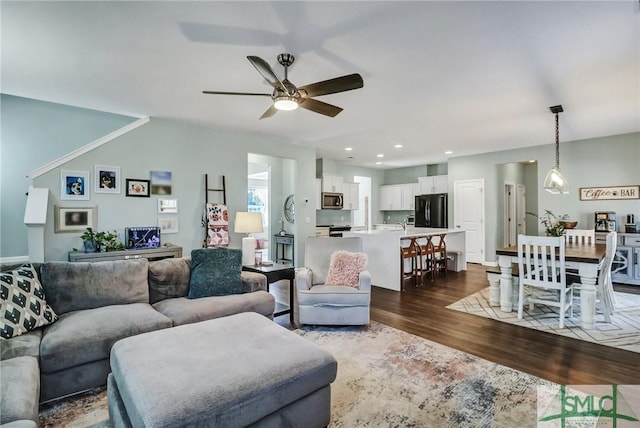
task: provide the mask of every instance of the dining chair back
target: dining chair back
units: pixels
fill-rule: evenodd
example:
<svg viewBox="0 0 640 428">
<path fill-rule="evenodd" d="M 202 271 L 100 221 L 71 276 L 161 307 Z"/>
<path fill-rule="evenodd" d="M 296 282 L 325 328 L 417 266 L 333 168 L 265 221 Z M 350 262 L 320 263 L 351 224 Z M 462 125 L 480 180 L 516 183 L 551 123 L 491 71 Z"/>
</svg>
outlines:
<svg viewBox="0 0 640 428">
<path fill-rule="evenodd" d="M 564 328 L 566 314 L 569 312 L 569 316 L 573 317 L 573 289 L 571 285 L 567 285 L 565 270 L 565 239 L 561 237 L 549 237 L 518 235 L 518 244 L 519 287 L 518 294 L 518 319 L 523 319 L 524 304 L 529 304 L 529 311 L 533 311 L 535 303 L 559 308 L 559 327 Z"/>
<path fill-rule="evenodd" d="M 595 229 L 565 229 L 564 234 L 567 244 L 571 243 L 592 245 L 595 244 Z"/>
</svg>

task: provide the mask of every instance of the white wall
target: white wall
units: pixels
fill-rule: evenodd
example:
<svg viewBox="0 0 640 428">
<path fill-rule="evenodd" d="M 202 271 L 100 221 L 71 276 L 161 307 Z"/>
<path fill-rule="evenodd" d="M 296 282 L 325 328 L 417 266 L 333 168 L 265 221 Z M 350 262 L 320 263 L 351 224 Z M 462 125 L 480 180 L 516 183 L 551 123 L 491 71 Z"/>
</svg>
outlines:
<svg viewBox="0 0 640 428">
<path fill-rule="evenodd" d="M 67 154 L 136 120 L 136 118 L 13 96 L 0 93 L 0 129 L 1 133 L 0 160 L 0 257 L 26 257 L 28 253 L 27 236 L 27 228 L 23 222 L 26 199 L 25 195 L 31 182 L 27 175 L 34 170 Z"/>
<path fill-rule="evenodd" d="M 98 206 L 98 230 L 115 230 L 122 233 L 126 226 L 157 225 L 157 195 L 146 198 L 134 198 L 119 194 L 96 194 L 92 192 L 90 201 L 60 201 L 60 169 L 66 169 L 92 172 L 95 164 L 121 167 L 122 184 L 126 178 L 149 179 L 150 170 L 167 170 L 173 173 L 173 191 L 171 198 L 178 198 L 179 212 L 179 233 L 164 235 L 163 240 L 182 246 L 186 256 L 192 250 L 201 246 L 205 232 L 200 223 L 204 207 L 204 174 L 209 173 L 210 187 L 218 187 L 220 176 L 225 174 L 227 187 L 227 204 L 231 214 L 230 227 L 233 231 L 233 212 L 247 210 L 247 162 L 249 153 L 262 154 L 282 158 L 295 159 L 297 166 L 297 182 L 299 194 L 312 195 L 315 190 L 315 150 L 275 139 L 213 130 L 171 121 L 152 118 L 149 123 L 107 144 L 41 176 L 34 180 L 35 187 L 46 187 L 50 188 L 49 211 L 45 235 L 45 260 L 66 260 L 68 251 L 81 245 L 78 233 L 53 233 L 53 206 Z M 296 224 L 296 240 L 302 242 L 314 234 L 315 218 L 315 208 L 296 200 L 297 215 L 314 219 L 308 225 L 303 222 Z M 231 232 L 231 247 L 240 248 L 241 236 Z M 303 245 L 296 245 L 296 261 L 303 261 Z"/>
</svg>

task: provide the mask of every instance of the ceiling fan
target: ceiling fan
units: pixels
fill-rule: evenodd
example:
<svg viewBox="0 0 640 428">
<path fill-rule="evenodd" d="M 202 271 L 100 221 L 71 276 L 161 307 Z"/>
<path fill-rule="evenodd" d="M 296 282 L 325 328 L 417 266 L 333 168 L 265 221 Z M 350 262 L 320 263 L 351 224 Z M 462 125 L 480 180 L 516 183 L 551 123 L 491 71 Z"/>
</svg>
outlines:
<svg viewBox="0 0 640 428">
<path fill-rule="evenodd" d="M 284 68 L 284 79 L 282 80 L 278 77 L 267 62 L 258 56 L 248 56 L 247 58 L 256 69 L 273 88 L 273 93 L 257 93 L 214 91 L 203 91 L 204 94 L 261 96 L 270 97 L 273 101 L 273 105 L 266 110 L 260 119 L 272 117 L 279 110 L 293 110 L 299 107 L 327 116 L 334 117 L 341 112 L 342 108 L 314 99 L 313 97 L 353 90 L 363 87 L 363 79 L 358 73 L 339 77 L 298 87 L 292 84 L 288 79 L 288 67 L 292 65 L 296 58 L 291 54 L 283 53 L 277 56 L 278 61 Z"/>
</svg>

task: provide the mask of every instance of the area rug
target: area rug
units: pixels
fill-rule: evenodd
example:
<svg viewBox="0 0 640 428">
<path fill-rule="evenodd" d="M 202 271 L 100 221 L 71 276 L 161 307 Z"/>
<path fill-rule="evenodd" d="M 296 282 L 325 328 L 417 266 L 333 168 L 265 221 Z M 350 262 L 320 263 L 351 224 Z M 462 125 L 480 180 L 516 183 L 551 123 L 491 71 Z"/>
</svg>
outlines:
<svg viewBox="0 0 640 428">
<path fill-rule="evenodd" d="M 536 427 L 537 386 L 554 387 L 550 382 L 467 354 L 373 321 L 369 327 L 306 327 L 294 331 L 332 353 L 338 361 L 338 376 L 332 387 L 332 404 L 331 427 Z M 41 427 L 108 427 L 107 396 L 103 388 L 89 393 L 57 403 L 42 410 L 40 417 Z"/>
<path fill-rule="evenodd" d="M 640 295 L 616 292 L 616 311 L 611 317 L 611 323 L 606 323 L 602 314 L 596 314 L 596 321 L 594 330 L 584 330 L 580 324 L 580 296 L 574 296 L 574 318 L 565 319 L 565 328 L 560 329 L 558 323 L 558 315 L 551 307 L 536 305 L 533 312 L 529 313 L 525 307 L 523 319 L 518 321 L 517 310 L 510 312 L 502 312 L 499 307 L 492 307 L 489 303 L 489 287 L 447 306 L 450 309 L 525 327 L 613 347 L 640 353 Z"/>
</svg>

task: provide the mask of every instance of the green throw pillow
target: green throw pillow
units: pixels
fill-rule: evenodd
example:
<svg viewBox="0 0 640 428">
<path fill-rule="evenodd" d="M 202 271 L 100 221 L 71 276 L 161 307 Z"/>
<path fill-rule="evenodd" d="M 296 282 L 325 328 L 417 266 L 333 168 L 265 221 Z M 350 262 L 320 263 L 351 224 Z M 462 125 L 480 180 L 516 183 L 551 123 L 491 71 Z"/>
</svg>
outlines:
<svg viewBox="0 0 640 428">
<path fill-rule="evenodd" d="M 218 248 L 211 249 L 200 249 L 192 250 L 191 255 L 191 273 L 190 277 L 188 298 L 192 299 L 211 296 L 217 296 L 233 294 L 240 294 L 242 291 L 241 272 L 242 268 L 242 253 L 240 249 Z"/>
</svg>

